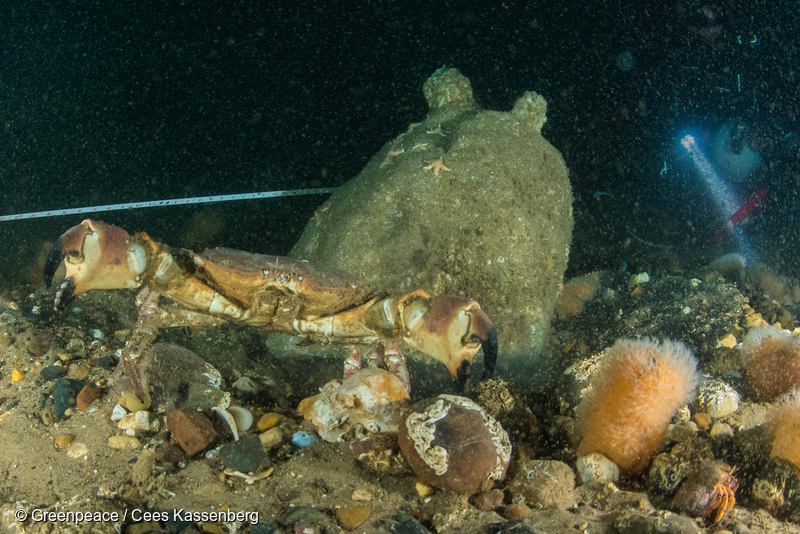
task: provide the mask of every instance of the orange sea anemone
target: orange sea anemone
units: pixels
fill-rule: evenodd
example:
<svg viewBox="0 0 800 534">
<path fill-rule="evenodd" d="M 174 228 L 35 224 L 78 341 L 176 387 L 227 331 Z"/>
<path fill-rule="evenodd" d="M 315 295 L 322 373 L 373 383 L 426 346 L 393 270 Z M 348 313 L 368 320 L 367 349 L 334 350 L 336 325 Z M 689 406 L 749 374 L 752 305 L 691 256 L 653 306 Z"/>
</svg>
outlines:
<svg viewBox="0 0 800 534">
<path fill-rule="evenodd" d="M 587 275 L 574 278 L 567 282 L 559 295 L 556 305 L 556 312 L 560 318 L 564 318 L 577 316 L 583 309 L 584 303 L 592 299 L 595 295 L 599 286 L 599 282 L 591 276 Z"/>
<path fill-rule="evenodd" d="M 693 399 L 698 381 L 696 369 L 697 360 L 682 342 L 619 339 L 606 353 L 593 377 L 576 411 L 582 441 L 577 449 L 579 458 L 597 452 L 615 463 L 623 477 L 642 472 L 661 445 L 673 414 Z"/>
<path fill-rule="evenodd" d="M 800 388 L 800 338 L 793 336 L 788 332 L 772 326 L 757 328 L 752 328 L 745 337 L 740 348 L 747 371 L 747 383 L 750 394 L 758 401 L 769 401 L 796 388 Z"/>
<path fill-rule="evenodd" d="M 771 437 L 772 445 L 770 457 L 776 457 L 781 458 L 791 463 L 800 469 L 800 389 L 796 389 L 783 397 L 780 402 L 768 412 L 766 425 L 767 433 Z"/>
</svg>

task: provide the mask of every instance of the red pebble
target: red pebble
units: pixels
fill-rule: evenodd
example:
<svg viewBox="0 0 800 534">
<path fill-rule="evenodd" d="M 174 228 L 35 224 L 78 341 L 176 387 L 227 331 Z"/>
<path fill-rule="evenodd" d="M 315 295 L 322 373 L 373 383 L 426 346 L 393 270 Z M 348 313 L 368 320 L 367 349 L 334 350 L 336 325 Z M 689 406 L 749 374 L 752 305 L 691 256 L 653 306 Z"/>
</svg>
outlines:
<svg viewBox="0 0 800 534">
<path fill-rule="evenodd" d="M 184 408 L 179 410 L 175 409 L 171 410 L 167 413 L 167 425 L 173 437 L 189 457 L 205 449 L 220 437 L 209 420 L 203 413 L 191 408 Z"/>
<path fill-rule="evenodd" d="M 85 385 L 82 389 L 77 396 L 76 401 L 76 405 L 78 410 L 82 411 L 87 409 L 95 400 L 99 398 L 100 392 L 98 389 L 88 385 Z"/>
</svg>

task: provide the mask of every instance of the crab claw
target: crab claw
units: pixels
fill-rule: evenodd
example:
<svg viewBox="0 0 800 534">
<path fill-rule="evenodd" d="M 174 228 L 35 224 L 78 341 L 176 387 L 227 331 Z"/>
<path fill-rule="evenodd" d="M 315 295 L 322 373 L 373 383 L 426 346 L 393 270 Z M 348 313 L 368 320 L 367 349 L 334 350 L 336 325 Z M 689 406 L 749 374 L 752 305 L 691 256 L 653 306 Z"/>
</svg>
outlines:
<svg viewBox="0 0 800 534">
<path fill-rule="evenodd" d="M 113 289 L 138 287 L 142 281 L 140 276 L 146 267 L 147 257 L 145 250 L 139 245 L 132 242 L 128 233 L 119 227 L 88 219 L 70 229 L 58 238 L 48 255 L 44 271 L 44 285 L 49 288 L 62 261 L 66 260 L 66 277 L 55 296 L 54 309 L 58 311 L 75 298 L 84 292 L 93 289 Z"/>
<path fill-rule="evenodd" d="M 484 370 L 481 380 L 485 380 L 492 375 L 496 362 L 498 348 L 496 331 L 488 317 L 481 309 L 478 303 L 472 300 L 448 296 L 429 297 L 422 292 L 410 294 L 403 307 L 403 314 L 407 328 L 405 341 L 415 348 L 445 364 L 453 377 L 464 388 L 469 378 L 471 362 L 479 349 L 483 347 L 484 359 Z"/>
</svg>

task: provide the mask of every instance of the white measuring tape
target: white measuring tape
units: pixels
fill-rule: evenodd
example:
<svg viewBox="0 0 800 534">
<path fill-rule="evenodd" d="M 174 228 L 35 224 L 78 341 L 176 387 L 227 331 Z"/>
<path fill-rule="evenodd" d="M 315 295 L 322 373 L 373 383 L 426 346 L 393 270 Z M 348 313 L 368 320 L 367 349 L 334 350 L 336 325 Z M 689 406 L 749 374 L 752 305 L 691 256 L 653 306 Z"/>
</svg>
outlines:
<svg viewBox="0 0 800 534">
<path fill-rule="evenodd" d="M 337 188 L 318 188 L 314 189 L 286 190 L 225 195 L 194 197 L 107 205 L 54 210 L 0 216 L 0 222 L 6 221 L 50 217 L 78 214 L 84 214 L 122 210 L 167 206 L 197 204 L 218 202 L 307 195 L 328 194 Z"/>
</svg>

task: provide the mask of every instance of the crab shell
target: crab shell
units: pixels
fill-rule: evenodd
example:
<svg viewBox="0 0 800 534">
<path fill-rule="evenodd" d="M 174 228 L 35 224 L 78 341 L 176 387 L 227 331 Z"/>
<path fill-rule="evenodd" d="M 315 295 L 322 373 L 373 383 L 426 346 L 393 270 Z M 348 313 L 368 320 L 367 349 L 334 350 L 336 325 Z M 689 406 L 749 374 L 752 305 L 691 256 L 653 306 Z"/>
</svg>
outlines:
<svg viewBox="0 0 800 534">
<path fill-rule="evenodd" d="M 343 441 L 344 436 L 358 425 L 373 433 L 396 433 L 402 418 L 402 412 L 408 406 L 409 394 L 398 377 L 378 367 L 370 367 L 357 370 L 353 375 L 345 380 L 332 380 L 322 387 L 320 394 L 304 399 L 298 407 L 298 411 L 315 425 L 320 436 L 327 441 L 334 442 Z"/>
</svg>

